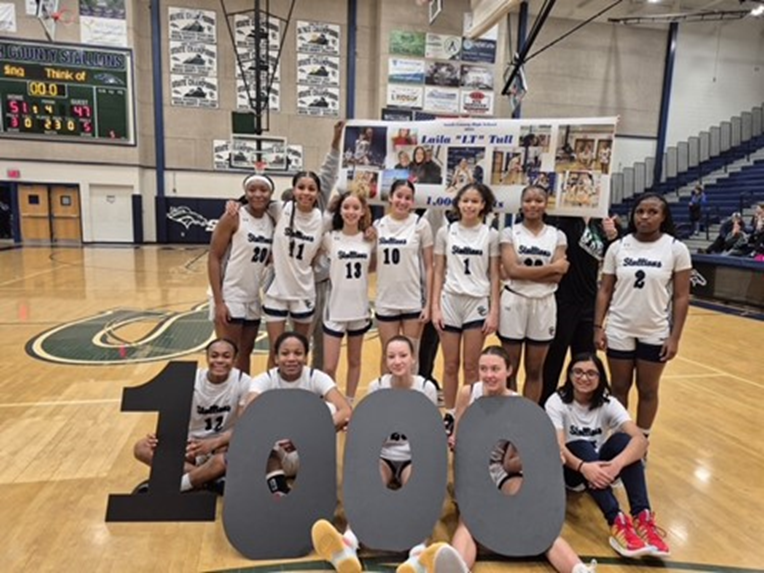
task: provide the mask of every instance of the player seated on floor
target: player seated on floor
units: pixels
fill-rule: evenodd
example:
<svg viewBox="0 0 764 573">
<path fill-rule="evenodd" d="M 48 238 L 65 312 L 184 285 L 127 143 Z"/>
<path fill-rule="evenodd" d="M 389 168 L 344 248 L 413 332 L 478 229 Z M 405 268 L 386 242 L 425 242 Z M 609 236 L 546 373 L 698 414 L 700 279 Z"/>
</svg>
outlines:
<svg viewBox="0 0 764 573">
<path fill-rule="evenodd" d="M 334 380 L 322 371 L 307 367 L 309 344 L 306 337 L 296 332 L 284 332 L 275 340 L 274 349 L 276 366 L 252 379 L 244 402 L 245 406 L 249 404 L 265 391 L 280 389 L 302 389 L 316 394 L 325 401 L 332 415 L 335 428 L 339 430 L 345 427 L 350 419 L 351 405 L 339 391 Z M 290 487 L 287 479 L 295 476 L 299 468 L 298 452 L 290 440 L 283 439 L 276 442 L 266 465 L 266 479 L 271 492 L 276 496 L 282 496 L 289 493 Z"/>
<path fill-rule="evenodd" d="M 458 438 L 458 427 L 460 419 L 467 407 L 480 397 L 503 396 L 517 396 L 515 392 L 507 388 L 507 382 L 511 373 L 510 357 L 501 346 L 490 346 L 483 350 L 478 363 L 479 381 L 469 386 L 462 387 L 457 398 L 454 435 L 448 441 L 453 448 Z M 490 455 L 489 470 L 495 484 L 504 494 L 511 495 L 517 493 L 521 486 L 523 478 L 522 463 L 515 447 L 508 440 L 500 440 Z M 551 565 L 560 573 L 593 573 L 595 564 L 586 567 L 563 537 L 558 537 L 545 554 Z M 477 544 L 464 521 L 460 518 L 451 543 L 463 560 L 463 568 L 459 571 L 466 573 L 474 566 L 477 556 Z"/>
<path fill-rule="evenodd" d="M 214 490 L 222 493 L 222 482 L 215 482 L 225 475 L 226 465 L 224 454 L 228 448 L 234 424 L 241 412 L 240 405 L 247 394 L 251 381 L 250 377 L 233 367 L 237 354 L 237 346 L 230 340 L 219 338 L 209 343 L 206 349 L 207 368 L 199 368 L 196 375 L 189 428 L 184 471 L 180 485 L 181 492 L 212 485 Z M 151 433 L 137 442 L 134 447 L 134 457 L 151 467 L 158 440 L 156 434 Z M 148 481 L 144 481 L 135 488 L 134 493 L 144 493 L 148 491 Z"/>
<path fill-rule="evenodd" d="M 656 524 L 648 497 L 643 460 L 648 443 L 642 432 L 619 401 L 611 397 L 607 374 L 601 360 L 594 353 L 582 353 L 571 358 L 564 385 L 547 400 L 545 408 L 555 427 L 565 463 L 564 474 L 566 485 L 571 489 L 586 490 L 596 502 L 610 527 L 611 535 L 609 541 L 614 550 L 625 557 L 657 556 L 664 557 L 671 553 L 663 538 L 665 534 Z M 630 503 L 631 516 L 624 514 L 612 489 L 614 482 L 620 478 Z"/>
<path fill-rule="evenodd" d="M 388 372 L 370 384 L 369 392 L 401 389 L 422 392 L 437 408 L 437 389 L 432 382 L 412 373 L 415 360 L 413 343 L 407 336 L 395 335 L 388 340 L 384 352 L 385 365 Z M 341 535 L 328 520 L 318 520 L 312 528 L 313 545 L 318 555 L 331 564 L 339 573 L 357 573 L 363 570 L 357 554 L 360 543 L 350 527 Z M 411 447 L 406 437 L 396 432 L 386 440 L 380 453 L 379 465 L 382 482 L 389 487 L 403 487 L 411 476 Z M 428 549 L 423 541 L 409 551 L 409 559 L 397 568 L 397 573 L 414 573 L 434 570 L 436 563 L 440 563 L 440 571 L 452 571 L 446 567 L 449 561 L 458 563 L 458 557 L 450 546 L 443 543 L 431 545 Z"/>
</svg>

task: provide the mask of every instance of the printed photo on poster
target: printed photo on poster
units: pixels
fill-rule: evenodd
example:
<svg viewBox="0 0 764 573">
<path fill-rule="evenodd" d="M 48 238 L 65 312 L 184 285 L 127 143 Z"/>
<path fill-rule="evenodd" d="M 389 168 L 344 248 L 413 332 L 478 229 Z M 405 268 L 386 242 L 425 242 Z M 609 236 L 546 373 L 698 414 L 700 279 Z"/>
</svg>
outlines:
<svg viewBox="0 0 764 573">
<path fill-rule="evenodd" d="M 461 87 L 476 90 L 494 90 L 494 71 L 491 67 L 467 64 L 461 65 Z"/>
<path fill-rule="evenodd" d="M 213 169 L 218 170 L 227 171 L 231 169 L 230 161 L 231 151 L 231 142 L 228 140 L 213 140 Z"/>
<path fill-rule="evenodd" d="M 400 180 L 409 180 L 409 171 L 406 169 L 397 169 L 387 169 L 382 171 L 379 180 L 379 200 L 384 203 L 388 203 L 390 196 L 390 190 L 394 182 Z"/>
<path fill-rule="evenodd" d="M 218 81 L 216 77 L 211 77 L 184 75 L 177 75 L 173 74 L 171 76 L 171 98 L 173 106 L 196 108 L 218 108 Z"/>
<path fill-rule="evenodd" d="M 445 170 L 446 148 L 442 146 L 435 147 L 431 145 L 417 145 L 411 151 L 411 161 L 408 168 L 410 175 L 410 179 L 416 183 L 429 184 L 437 184 L 439 185 L 443 183 L 443 175 Z"/>
<path fill-rule="evenodd" d="M 292 172 L 295 172 L 304 170 L 304 151 L 302 145 L 290 145 L 287 146 L 287 169 Z"/>
<path fill-rule="evenodd" d="M 517 185 L 524 186 L 528 184 L 529 180 L 524 166 L 526 153 L 524 149 L 513 147 L 493 147 L 491 178 L 490 184 L 494 186 L 506 186 Z"/>
<path fill-rule="evenodd" d="M 126 16 L 125 0 L 79 0 L 79 10 L 80 16 L 125 20 Z"/>
<path fill-rule="evenodd" d="M 211 44 L 216 44 L 216 13 L 212 11 L 184 8 L 168 7 L 169 21 L 169 39 L 173 41 L 196 42 Z"/>
<path fill-rule="evenodd" d="M 462 46 L 462 38 L 459 36 L 426 33 L 425 57 L 429 59 L 446 60 L 459 60 Z"/>
<path fill-rule="evenodd" d="M 424 110 L 438 114 L 452 114 L 456 115 L 459 113 L 460 93 L 458 89 L 448 89 L 437 87 L 425 87 Z"/>
<path fill-rule="evenodd" d="M 458 87 L 460 82 L 460 73 L 458 64 L 447 63 L 443 62 L 432 62 L 427 65 L 425 80 L 426 85 L 430 86 L 453 87 Z"/>
<path fill-rule="evenodd" d="M 311 87 L 298 85 L 297 90 L 298 100 L 297 104 L 298 114 L 303 115 L 331 117 L 339 117 L 339 88 L 325 87 Z"/>
<path fill-rule="evenodd" d="M 169 45 L 170 49 L 170 72 L 176 74 L 190 74 L 210 76 L 217 75 L 217 46 L 214 44 L 210 44 L 195 42 L 184 42 L 170 41 Z"/>
<path fill-rule="evenodd" d="M 425 56 L 425 32 L 414 32 L 399 30 L 394 30 L 390 32 L 389 41 L 389 54 L 394 55 L 421 57 Z"/>
<path fill-rule="evenodd" d="M 602 174 L 609 174 L 610 164 L 610 160 L 612 152 L 612 140 L 608 139 L 600 139 L 597 143 L 597 151 L 596 160 L 599 166 L 595 165 L 595 169 L 599 169 Z"/>
<path fill-rule="evenodd" d="M 422 87 L 402 85 L 392 84 L 388 84 L 387 91 L 387 100 L 386 104 L 390 106 L 406 108 L 419 109 L 423 108 L 424 96 L 424 92 Z"/>
<path fill-rule="evenodd" d="M 461 113 L 473 116 L 489 116 L 493 115 L 494 109 L 494 92 L 488 91 L 470 90 L 462 89 L 460 101 L 461 102 L 460 109 Z"/>
<path fill-rule="evenodd" d="M 559 197 L 559 205 L 562 207 L 580 207 L 595 208 L 599 206 L 601 191 L 601 174 L 588 171 L 569 171 L 563 174 L 562 186 Z"/>
<path fill-rule="evenodd" d="M 485 172 L 483 165 L 486 156 L 486 152 L 485 148 L 479 147 L 457 147 L 455 146 L 448 149 L 447 158 L 447 187 L 446 192 L 455 194 L 460 189 L 469 183 L 483 183 Z"/>
<path fill-rule="evenodd" d="M 256 86 L 253 80 L 247 77 L 247 83 L 241 78 L 236 78 L 237 96 L 237 109 L 241 111 L 247 111 L 254 110 L 257 105 L 255 96 L 256 92 Z M 267 84 L 263 80 L 262 87 L 261 108 L 267 100 L 268 110 L 276 112 L 280 111 L 280 84 L 276 83 L 272 83 L 266 98 L 266 88 Z"/>
<path fill-rule="evenodd" d="M 422 60 L 418 60 L 392 57 L 388 59 L 388 83 L 419 84 L 424 84 L 425 78 L 425 62 Z"/>
<path fill-rule="evenodd" d="M 418 144 L 417 130 L 406 127 L 399 127 L 397 130 L 389 132 L 390 138 L 390 144 L 394 150 L 403 147 L 414 146 Z"/>
<path fill-rule="evenodd" d="M 359 125 L 346 128 L 344 135 L 343 157 L 342 166 L 344 168 L 355 166 L 372 166 L 380 168 L 384 167 L 387 150 L 387 128 L 378 126 L 367 126 Z"/>
<path fill-rule="evenodd" d="M 373 200 L 379 198 L 379 171 L 374 169 L 364 169 L 358 168 L 350 172 L 348 184 L 348 190 L 354 193 Z"/>
<path fill-rule="evenodd" d="M 303 21 L 298 20 L 297 25 L 297 52 L 337 56 L 340 56 L 340 26 L 338 25 L 317 22 Z"/>
<path fill-rule="evenodd" d="M 496 59 L 496 41 L 483 39 L 472 39 L 464 38 L 462 45 L 461 58 L 463 62 L 480 62 L 494 64 Z"/>
<path fill-rule="evenodd" d="M 237 47 L 254 47 L 256 38 L 254 14 L 236 14 L 234 17 L 235 41 Z M 278 19 L 262 16 L 260 25 L 261 50 L 279 51 L 281 40 L 280 23 Z"/>
<path fill-rule="evenodd" d="M 610 151 L 612 147 L 612 132 L 605 131 L 602 126 L 590 125 L 562 125 L 557 140 L 557 147 L 555 155 L 555 171 L 559 172 L 574 171 L 588 171 L 592 170 L 603 172 L 601 158 L 606 160 L 605 165 L 609 172 L 610 158 Z M 602 150 L 602 157 L 599 156 Z"/>
<path fill-rule="evenodd" d="M 340 80 L 340 59 L 336 57 L 317 55 L 308 55 L 298 54 L 297 63 L 297 82 L 300 84 L 326 86 L 339 86 Z"/>
</svg>

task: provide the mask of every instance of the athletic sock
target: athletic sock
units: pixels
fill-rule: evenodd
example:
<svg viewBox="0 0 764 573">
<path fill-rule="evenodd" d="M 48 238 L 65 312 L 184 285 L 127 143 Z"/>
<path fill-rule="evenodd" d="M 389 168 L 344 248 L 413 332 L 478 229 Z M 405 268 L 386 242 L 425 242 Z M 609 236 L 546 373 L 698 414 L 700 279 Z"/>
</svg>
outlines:
<svg viewBox="0 0 764 573">
<path fill-rule="evenodd" d="M 180 488 L 181 492 L 185 492 L 189 491 L 194 488 L 193 487 L 191 483 L 189 474 L 188 473 L 184 473 L 182 477 L 181 482 Z"/>
<path fill-rule="evenodd" d="M 352 530 L 348 527 L 342 536 L 348 546 L 352 549 L 356 551 L 358 550 L 360 542 Z"/>
<path fill-rule="evenodd" d="M 290 492 L 290 488 L 287 482 L 285 474 L 283 470 L 276 470 L 266 475 L 266 479 L 270 492 L 275 495 L 285 495 Z"/>
<path fill-rule="evenodd" d="M 426 544 L 423 542 L 411 548 L 409 552 L 409 558 L 415 558 L 419 556 L 426 548 Z"/>
</svg>

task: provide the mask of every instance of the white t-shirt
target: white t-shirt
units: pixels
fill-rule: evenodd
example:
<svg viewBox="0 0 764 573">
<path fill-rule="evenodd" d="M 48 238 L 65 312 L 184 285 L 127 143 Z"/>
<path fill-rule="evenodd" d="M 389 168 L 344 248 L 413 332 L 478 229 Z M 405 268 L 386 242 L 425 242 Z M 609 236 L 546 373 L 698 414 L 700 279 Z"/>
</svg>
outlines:
<svg viewBox="0 0 764 573">
<path fill-rule="evenodd" d="M 692 265 L 689 250 L 684 244 L 670 235 L 664 234 L 655 242 L 639 242 L 631 233 L 612 244 L 606 252 L 602 274 L 615 275 L 616 281 L 608 315 L 608 326 L 638 338 L 644 337 L 667 336 L 669 331 L 670 310 L 673 292 L 673 276 L 675 272 L 691 269 Z"/>
<path fill-rule="evenodd" d="M 323 216 L 317 208 L 306 214 L 297 209 L 293 201 L 287 201 L 283 206 L 274 232 L 273 249 L 274 279 L 267 289 L 268 295 L 281 300 L 313 300 L 315 296 L 314 276 L 312 264 L 320 246 L 323 233 Z M 295 209 L 293 228 L 289 228 L 293 209 Z"/>
<path fill-rule="evenodd" d="M 272 247 L 274 231 L 274 221 L 267 213 L 258 218 L 251 215 L 246 208 L 242 207 L 238 212 L 239 223 L 237 231 L 232 236 L 223 270 L 222 287 L 223 300 L 232 302 L 245 303 L 259 300 L 266 267 Z"/>
<path fill-rule="evenodd" d="M 503 468 L 503 462 L 506 452 L 510 445 L 510 441 L 502 439 L 497 441 L 497 443 L 491 451 L 489 458 L 489 467 L 496 465 L 501 465 Z M 478 399 L 484 396 L 483 382 L 478 381 L 472 384 L 469 405 L 473 404 Z M 518 394 L 510 389 L 510 396 L 517 396 Z"/>
<path fill-rule="evenodd" d="M 567 246 L 567 240 L 564 233 L 552 226 L 544 225 L 539 233 L 535 234 L 521 223 L 504 229 L 501 234 L 500 243 L 512 246 L 516 254 L 518 263 L 529 267 L 547 265 L 551 263 L 556 251 L 559 246 Z M 526 280 L 508 279 L 505 283 L 507 287 L 517 294 L 529 298 L 542 298 L 554 293 L 557 289 L 557 283 L 539 282 Z"/>
<path fill-rule="evenodd" d="M 263 373 L 252 379 L 249 388 L 249 392 L 256 392 L 259 394 L 270 390 L 283 389 L 299 389 L 306 390 L 315 394 L 322 398 L 332 389 L 336 387 L 336 384 L 329 375 L 319 370 L 303 367 L 302 374 L 297 380 L 291 381 L 287 381 L 282 378 L 278 368 L 273 368 Z"/>
<path fill-rule="evenodd" d="M 423 301 L 423 288 L 425 284 L 422 250 L 433 246 L 433 237 L 429 223 L 424 219 L 412 213 L 406 219 L 399 221 L 388 215 L 374 223 L 377 233 L 377 287 L 376 302 L 378 307 L 387 308 L 396 308 L 405 310 L 421 308 Z"/>
<path fill-rule="evenodd" d="M 389 436 L 384 443 L 381 450 L 380 457 L 392 461 L 402 462 L 411 460 L 411 451 L 409 441 L 405 435 L 397 432 Z M 414 375 L 411 390 L 420 392 L 426 395 L 433 404 L 437 406 L 437 390 L 434 383 L 420 376 Z M 392 389 L 391 384 L 392 376 L 388 373 L 370 383 L 368 393 L 370 394 L 379 390 Z"/>
<path fill-rule="evenodd" d="M 249 390 L 251 378 L 237 369 L 232 369 L 227 379 L 219 384 L 214 384 L 208 380 L 208 369 L 198 368 L 196 374 L 189 427 L 189 438 L 202 439 L 214 437 L 230 429 L 234 424 L 237 418 L 238 406 L 245 398 Z"/>
<path fill-rule="evenodd" d="M 590 410 L 588 405 L 584 406 L 579 404 L 574 400 L 569 404 L 564 403 L 557 392 L 550 396 L 545 405 L 545 409 L 552 422 L 555 429 L 564 431 L 566 443 L 578 440 L 585 440 L 591 442 L 597 452 L 610 435 L 615 432 L 626 422 L 631 420 L 627 411 L 619 401 L 611 396 L 601 407 Z"/>
<path fill-rule="evenodd" d="M 326 319 L 336 322 L 343 322 L 367 319 L 370 315 L 369 294 L 369 269 L 374 243 L 365 239 L 362 231 L 352 236 L 339 230 L 326 233 L 323 238 L 322 249 L 329 259 L 329 272 L 331 288 L 326 309 Z"/>
<path fill-rule="evenodd" d="M 444 255 L 446 259 L 446 274 L 443 286 L 443 292 L 451 294 L 464 295 L 475 297 L 485 297 L 490 295 L 491 286 L 490 277 L 490 258 L 499 256 L 498 232 L 484 224 L 473 227 L 464 227 L 458 221 L 442 228 L 438 232 L 434 249 L 435 255 Z"/>
</svg>

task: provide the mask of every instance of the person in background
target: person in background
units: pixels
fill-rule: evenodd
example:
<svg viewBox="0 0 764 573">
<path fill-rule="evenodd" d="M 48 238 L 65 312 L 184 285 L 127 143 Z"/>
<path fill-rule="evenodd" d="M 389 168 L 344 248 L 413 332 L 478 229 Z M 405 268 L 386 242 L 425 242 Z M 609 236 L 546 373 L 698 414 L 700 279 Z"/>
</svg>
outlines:
<svg viewBox="0 0 764 573">
<path fill-rule="evenodd" d="M 692 235 L 697 235 L 701 231 L 702 221 L 704 215 L 707 201 L 706 195 L 702 184 L 697 184 L 693 189 L 688 206 L 689 210 L 690 220 L 692 227 Z"/>
</svg>

